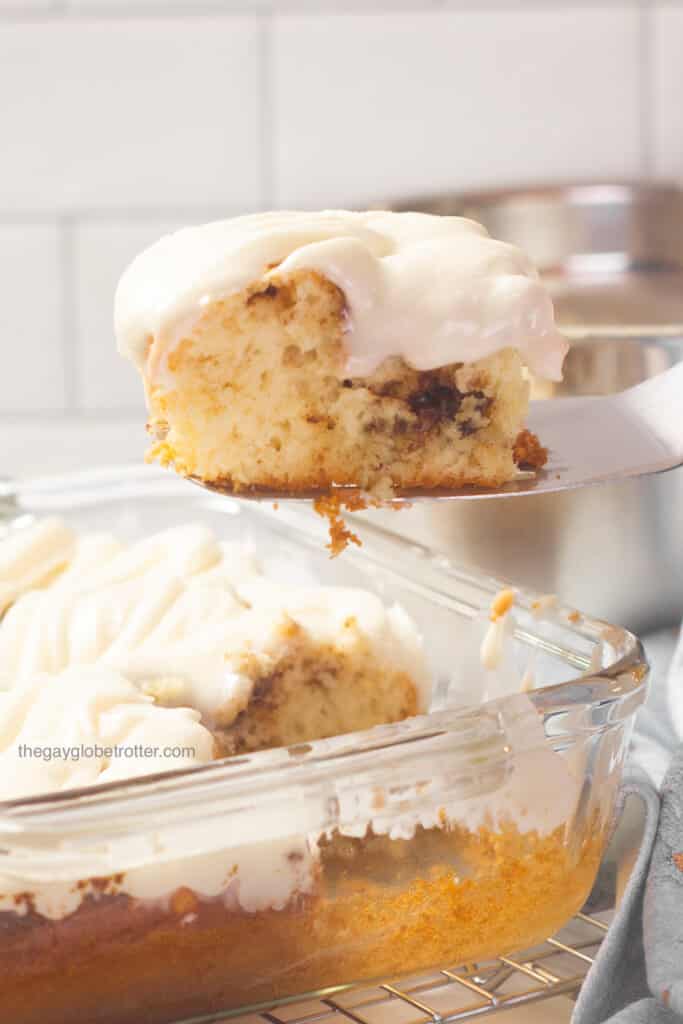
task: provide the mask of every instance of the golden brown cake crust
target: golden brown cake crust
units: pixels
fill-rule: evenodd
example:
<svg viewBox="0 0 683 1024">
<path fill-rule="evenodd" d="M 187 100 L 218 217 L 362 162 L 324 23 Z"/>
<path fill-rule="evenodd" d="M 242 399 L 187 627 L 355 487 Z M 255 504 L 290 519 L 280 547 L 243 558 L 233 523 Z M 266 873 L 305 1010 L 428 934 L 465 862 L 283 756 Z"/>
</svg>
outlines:
<svg viewBox="0 0 683 1024">
<path fill-rule="evenodd" d="M 563 828 L 546 837 L 519 833 L 513 826 L 494 832 L 484 828 L 474 833 L 457 828 L 421 830 L 410 840 L 389 840 L 385 835 L 353 839 L 336 834 L 322 843 L 320 876 L 314 893 L 293 898 L 284 909 L 246 913 L 220 899 L 201 901 L 187 888 L 180 889 L 166 902 L 142 904 L 123 895 L 90 896 L 71 917 L 52 923 L 29 911 L 28 915 L 0 914 L 0 978 L 5 1016 L 15 1024 L 140 1024 L 142 1007 L 146 1024 L 166 1024 L 171 1019 L 267 1002 L 345 982 L 384 978 L 514 951 L 549 936 L 581 906 L 591 886 L 603 846 L 602 830 L 587 830 L 585 841 L 568 846 Z"/>
</svg>

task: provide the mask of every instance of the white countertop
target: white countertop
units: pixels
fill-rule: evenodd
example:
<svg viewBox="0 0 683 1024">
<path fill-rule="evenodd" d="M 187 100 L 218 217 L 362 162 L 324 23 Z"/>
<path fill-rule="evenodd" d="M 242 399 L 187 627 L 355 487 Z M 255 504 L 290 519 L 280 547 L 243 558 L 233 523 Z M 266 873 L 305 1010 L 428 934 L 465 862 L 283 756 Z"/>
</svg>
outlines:
<svg viewBox="0 0 683 1024">
<path fill-rule="evenodd" d="M 99 466 L 141 462 L 149 442 L 142 422 L 138 419 L 76 417 L 62 418 L 24 418 L 0 419 L 0 477 L 22 477 L 60 473 Z M 502 1012 L 499 1018 L 507 1024 L 569 1024 L 573 1004 L 568 998 L 559 997 L 544 1002 Z"/>
</svg>

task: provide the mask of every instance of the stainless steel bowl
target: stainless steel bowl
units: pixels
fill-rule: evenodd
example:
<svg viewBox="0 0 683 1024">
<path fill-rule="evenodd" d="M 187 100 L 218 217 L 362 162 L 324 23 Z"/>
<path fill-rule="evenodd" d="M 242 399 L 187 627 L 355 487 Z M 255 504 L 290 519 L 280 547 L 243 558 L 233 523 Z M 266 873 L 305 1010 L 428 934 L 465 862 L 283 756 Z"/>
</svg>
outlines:
<svg viewBox="0 0 683 1024">
<path fill-rule="evenodd" d="M 407 200 L 391 207 L 464 215 L 483 222 L 494 235 L 524 246 L 553 290 L 559 324 L 573 340 L 561 387 L 536 382 L 537 394 L 551 399 L 556 394 L 605 394 L 630 386 L 683 359 L 683 192 L 671 185 L 606 184 L 524 189 Z M 496 502 L 442 504 L 380 514 L 387 528 L 437 546 L 456 559 L 548 592 L 558 592 L 579 607 L 640 632 L 681 621 L 683 614 L 683 469 L 664 475 L 570 492 Z"/>
</svg>

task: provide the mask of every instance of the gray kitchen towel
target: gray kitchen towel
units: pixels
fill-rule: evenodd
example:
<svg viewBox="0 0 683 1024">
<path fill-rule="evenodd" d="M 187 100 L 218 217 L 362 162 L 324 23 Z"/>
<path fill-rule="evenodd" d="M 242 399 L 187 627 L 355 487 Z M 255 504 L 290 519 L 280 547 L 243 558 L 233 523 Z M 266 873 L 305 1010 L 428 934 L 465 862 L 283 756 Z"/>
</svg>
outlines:
<svg viewBox="0 0 683 1024">
<path fill-rule="evenodd" d="M 622 806 L 630 796 L 639 798 L 645 804 L 645 826 L 641 847 L 623 896 L 620 906 L 579 995 L 572 1019 L 572 1024 L 659 1024 L 661 1019 L 650 1014 L 651 995 L 647 982 L 643 936 L 643 910 L 647 876 L 657 829 L 660 807 L 659 798 L 650 783 L 641 777 L 625 782 L 621 792 Z M 660 1024 L 670 1023 L 664 1016 Z"/>
<path fill-rule="evenodd" d="M 642 845 L 620 907 L 578 999 L 573 1017 L 574 1024 L 683 1024 L 683 746 L 679 746 L 664 780 L 660 802 L 651 787 L 643 781 L 626 784 L 623 796 L 637 795 L 646 806 L 646 824 Z"/>
<path fill-rule="evenodd" d="M 646 639 L 646 649 L 652 668 L 650 692 L 645 706 L 639 713 L 629 762 L 638 774 L 622 790 L 622 802 L 631 795 L 642 799 L 647 814 L 641 848 L 620 906 L 577 1001 L 572 1024 L 683 1024 L 683 855 L 683 816 L 683 701 L 683 632 L 679 636 L 677 652 L 673 653 L 676 639 L 673 631 L 663 631 Z M 647 781 L 661 787 L 661 802 Z"/>
<path fill-rule="evenodd" d="M 644 770 L 659 790 L 674 752 L 683 739 L 683 701 L 683 641 L 675 654 L 679 630 L 675 629 L 665 629 L 648 635 L 644 640 L 646 655 L 651 667 L 649 688 L 646 702 L 637 714 L 629 758 L 629 766 L 636 765 Z"/>
<path fill-rule="evenodd" d="M 661 810 L 646 888 L 643 922 L 643 932 L 648 983 L 652 994 L 675 1014 L 674 1020 L 683 1021 L 683 747 L 679 747 L 665 778 L 661 794 Z"/>
</svg>

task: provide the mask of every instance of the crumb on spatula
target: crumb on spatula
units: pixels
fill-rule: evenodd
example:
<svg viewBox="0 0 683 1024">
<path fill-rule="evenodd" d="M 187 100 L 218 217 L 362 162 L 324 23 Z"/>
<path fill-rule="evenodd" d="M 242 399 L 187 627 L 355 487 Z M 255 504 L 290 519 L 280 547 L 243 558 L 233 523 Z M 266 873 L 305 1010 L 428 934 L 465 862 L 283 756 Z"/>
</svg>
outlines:
<svg viewBox="0 0 683 1024">
<path fill-rule="evenodd" d="M 520 470 L 536 470 L 542 468 L 548 462 L 548 449 L 542 446 L 536 434 L 526 428 L 519 432 L 514 444 L 513 451 L 514 460 Z"/>
</svg>

